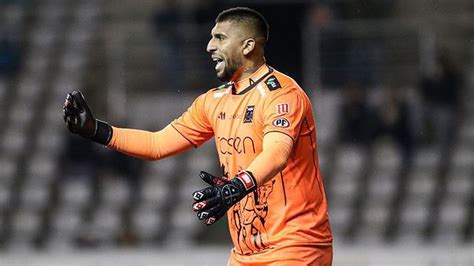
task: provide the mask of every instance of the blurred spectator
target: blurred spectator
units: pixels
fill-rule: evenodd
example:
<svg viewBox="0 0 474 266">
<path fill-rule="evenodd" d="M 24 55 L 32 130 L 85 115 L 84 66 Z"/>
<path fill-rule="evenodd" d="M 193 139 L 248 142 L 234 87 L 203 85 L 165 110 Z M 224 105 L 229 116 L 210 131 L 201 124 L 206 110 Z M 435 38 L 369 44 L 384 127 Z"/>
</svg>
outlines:
<svg viewBox="0 0 474 266">
<path fill-rule="evenodd" d="M 368 38 L 360 38 L 352 41 L 348 54 L 348 60 L 347 65 L 348 71 L 347 76 L 349 80 L 357 80 L 365 86 L 372 87 L 379 83 L 383 75 L 383 50 L 381 46 L 380 40 Z"/>
<path fill-rule="evenodd" d="M 350 38 L 349 33 L 336 22 L 334 10 L 328 5 L 323 4 L 319 4 L 311 9 L 310 14 L 311 24 L 317 29 L 319 34 L 318 38 L 319 48 L 319 64 L 321 71 L 321 82 L 324 87 L 336 88 L 341 87 L 347 82 L 347 71 L 348 55 L 350 44 Z"/>
<path fill-rule="evenodd" d="M 353 0 L 351 1 L 341 1 L 341 9 L 343 9 L 343 13 L 347 18 L 352 19 L 385 19 L 391 16 L 395 10 L 396 0 Z"/>
<path fill-rule="evenodd" d="M 350 29 L 346 28 L 347 22 L 337 20 L 341 17 L 335 15 L 338 14 L 351 19 L 363 17 L 371 17 L 367 14 L 358 16 L 349 16 L 343 12 L 348 6 L 334 3 L 331 6 L 326 4 L 317 4 L 310 12 L 310 20 L 313 26 L 318 32 L 318 44 L 320 75 L 321 82 L 324 87 L 335 88 L 343 87 L 349 81 L 356 80 L 366 86 L 374 86 L 379 82 L 382 76 L 383 56 L 383 47 L 380 39 L 364 36 L 356 37 L 352 36 Z M 363 6 L 359 3 L 353 3 L 349 6 L 356 5 L 361 7 L 351 7 L 351 9 L 365 10 L 370 9 L 371 5 L 377 6 L 374 2 Z M 372 10 L 374 14 L 379 11 Z"/>
<path fill-rule="evenodd" d="M 390 136 L 399 147 L 405 169 L 410 164 L 412 159 L 415 146 L 414 132 L 411 109 L 402 92 L 400 89 L 390 89 L 386 91 L 386 97 L 380 111 L 380 134 Z"/>
<path fill-rule="evenodd" d="M 347 143 L 370 145 L 379 138 L 384 136 L 389 137 L 394 141 L 399 148 L 405 166 L 409 165 L 414 154 L 415 142 L 414 132 L 415 133 L 413 117 L 410 106 L 400 89 L 393 89 L 387 90 L 380 106 L 375 106 L 368 100 L 367 89 L 356 82 L 352 82 L 345 88 L 344 100 L 342 107 L 340 119 L 341 123 L 339 135 L 341 140 Z"/>
<path fill-rule="evenodd" d="M 428 73 L 423 76 L 421 80 L 421 93 L 424 104 L 424 120 L 427 136 L 425 133 L 425 141 L 432 142 L 443 145 L 447 144 L 453 132 L 452 127 L 454 126 L 460 105 L 460 97 L 462 86 L 461 74 L 456 68 L 450 57 L 446 52 L 442 52 L 437 56 L 434 69 L 432 73 Z"/>
<path fill-rule="evenodd" d="M 0 35 L 0 76 L 14 76 L 17 72 L 19 68 L 20 64 L 20 49 L 15 43 L 5 36 Z"/>
<path fill-rule="evenodd" d="M 0 77 L 10 77 L 15 76 L 19 69 L 21 61 L 21 52 L 20 43 L 24 28 L 25 14 L 30 6 L 31 8 L 31 0 L 0 0 Z"/>
<path fill-rule="evenodd" d="M 339 120 L 341 123 L 339 135 L 342 141 L 344 142 L 369 145 L 372 144 L 379 130 L 379 118 L 378 118 L 374 107 L 370 105 L 367 99 L 367 90 L 358 83 L 356 82 L 350 82 L 345 91 L 344 100 L 342 105 L 341 116 Z"/>
<path fill-rule="evenodd" d="M 184 40 L 183 41 L 182 33 L 179 31 L 180 17 L 179 9 L 176 2 L 172 0 L 165 0 L 161 6 L 156 11 L 153 18 L 154 27 L 156 35 L 157 45 L 156 49 L 157 55 L 158 71 L 160 78 L 160 88 L 167 90 L 176 90 L 181 89 L 183 78 L 181 74 L 183 72 L 185 63 L 182 44 Z"/>
</svg>

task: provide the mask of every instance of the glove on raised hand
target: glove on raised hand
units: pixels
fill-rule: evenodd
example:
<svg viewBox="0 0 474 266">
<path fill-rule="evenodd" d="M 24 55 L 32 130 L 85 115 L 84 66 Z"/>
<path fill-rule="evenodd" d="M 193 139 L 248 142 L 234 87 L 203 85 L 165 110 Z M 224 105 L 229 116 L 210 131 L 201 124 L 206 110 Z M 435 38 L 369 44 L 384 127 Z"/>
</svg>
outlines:
<svg viewBox="0 0 474 266">
<path fill-rule="evenodd" d="M 86 102 L 81 92 L 75 89 L 73 92 L 67 94 L 67 96 L 63 106 L 63 116 L 66 126 L 70 132 L 74 133 L 103 145 L 107 145 L 110 141 L 112 137 L 112 127 L 103 121 L 95 119 Z"/>
</svg>

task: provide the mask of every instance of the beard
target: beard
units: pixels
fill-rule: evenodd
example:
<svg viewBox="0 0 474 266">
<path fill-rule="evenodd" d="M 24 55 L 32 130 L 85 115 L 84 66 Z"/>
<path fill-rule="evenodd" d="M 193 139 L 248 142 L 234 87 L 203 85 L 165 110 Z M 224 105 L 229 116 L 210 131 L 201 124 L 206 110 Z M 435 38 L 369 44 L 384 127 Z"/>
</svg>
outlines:
<svg viewBox="0 0 474 266">
<path fill-rule="evenodd" d="M 234 75 L 239 68 L 242 64 L 242 63 L 239 57 L 238 59 L 230 59 L 226 62 L 225 63 L 225 67 L 222 73 L 217 73 L 217 75 L 218 79 L 224 82 L 228 82 L 231 81 Z"/>
</svg>

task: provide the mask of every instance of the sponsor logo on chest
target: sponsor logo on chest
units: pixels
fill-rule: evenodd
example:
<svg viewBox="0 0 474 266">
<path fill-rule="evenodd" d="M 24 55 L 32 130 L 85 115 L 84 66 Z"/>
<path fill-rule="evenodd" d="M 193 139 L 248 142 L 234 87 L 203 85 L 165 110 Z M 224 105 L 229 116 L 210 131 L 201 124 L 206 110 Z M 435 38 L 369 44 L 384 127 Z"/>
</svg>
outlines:
<svg viewBox="0 0 474 266">
<path fill-rule="evenodd" d="M 244 113 L 230 114 L 226 114 L 226 112 L 222 111 L 217 113 L 217 119 L 222 121 L 229 120 L 229 121 L 234 120 L 238 120 L 242 119 L 242 123 L 246 124 L 248 123 L 252 123 L 253 121 L 255 106 L 253 105 L 249 105 L 251 106 L 247 106 Z"/>
</svg>

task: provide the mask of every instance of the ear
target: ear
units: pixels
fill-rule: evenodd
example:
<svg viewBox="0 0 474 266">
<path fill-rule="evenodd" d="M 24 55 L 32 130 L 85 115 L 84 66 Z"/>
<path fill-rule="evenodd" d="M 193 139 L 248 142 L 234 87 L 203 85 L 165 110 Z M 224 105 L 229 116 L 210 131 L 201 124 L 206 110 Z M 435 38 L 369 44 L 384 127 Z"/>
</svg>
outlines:
<svg viewBox="0 0 474 266">
<path fill-rule="evenodd" d="M 243 49 L 242 53 L 246 56 L 252 52 L 255 48 L 256 42 L 254 39 L 250 38 L 244 41 Z"/>
</svg>

